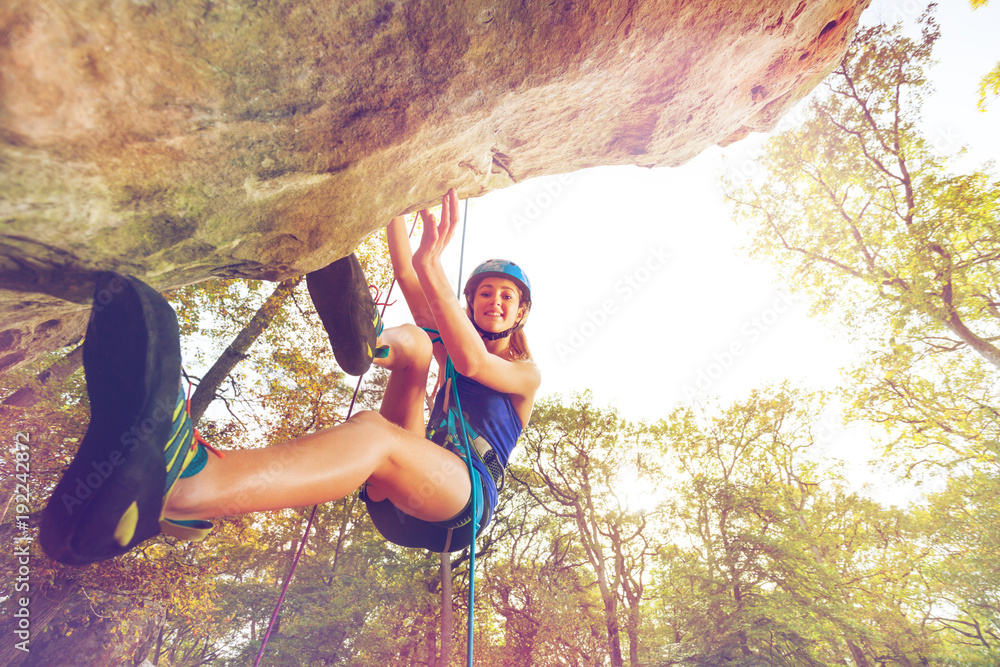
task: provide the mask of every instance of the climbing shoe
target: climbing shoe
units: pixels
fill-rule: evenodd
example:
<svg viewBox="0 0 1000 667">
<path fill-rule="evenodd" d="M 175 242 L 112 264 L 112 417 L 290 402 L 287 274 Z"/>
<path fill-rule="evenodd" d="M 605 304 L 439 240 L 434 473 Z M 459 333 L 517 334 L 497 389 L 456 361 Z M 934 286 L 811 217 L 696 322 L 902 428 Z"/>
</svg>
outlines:
<svg viewBox="0 0 1000 667">
<path fill-rule="evenodd" d="M 91 412 L 89 427 L 72 462 L 55 488 L 42 515 L 39 538 L 43 550 L 54 560 L 73 566 L 114 558 L 159 533 L 165 495 L 198 453 L 197 440 L 180 388 L 181 358 L 177 320 L 174 311 L 159 293 L 135 278 L 105 272 L 99 277 L 84 343 L 83 361 Z"/>
<path fill-rule="evenodd" d="M 163 454 L 166 472 L 165 489 L 163 495 L 164 503 L 179 479 L 193 476 L 202 470 L 207 462 L 209 449 L 221 459 L 223 454 L 207 443 L 195 428 L 190 415 L 190 401 L 185 399 L 183 389 L 180 389 L 172 418 L 172 428 L 170 436 L 163 448 Z M 188 520 L 172 519 L 161 516 L 159 524 L 160 529 L 164 534 L 181 539 L 197 542 L 205 538 L 212 531 L 213 525 L 210 521 L 196 519 Z"/>
<path fill-rule="evenodd" d="M 351 254 L 320 270 L 307 274 L 306 281 L 311 298 L 329 338 L 337 364 L 349 375 L 362 376 L 368 369 L 376 352 L 376 340 L 382 329 L 382 322 L 359 261 L 355 255 Z"/>
</svg>

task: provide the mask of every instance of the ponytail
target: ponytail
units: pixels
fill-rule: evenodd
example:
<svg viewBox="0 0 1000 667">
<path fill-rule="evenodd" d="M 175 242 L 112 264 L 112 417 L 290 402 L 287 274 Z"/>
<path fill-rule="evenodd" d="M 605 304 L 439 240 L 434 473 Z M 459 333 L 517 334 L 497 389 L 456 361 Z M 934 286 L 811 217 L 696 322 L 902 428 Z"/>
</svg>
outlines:
<svg viewBox="0 0 1000 667">
<path fill-rule="evenodd" d="M 513 354 L 511 355 L 516 359 L 526 361 L 531 361 L 531 355 L 523 328 L 518 328 L 510 334 L 510 348 Z"/>
</svg>

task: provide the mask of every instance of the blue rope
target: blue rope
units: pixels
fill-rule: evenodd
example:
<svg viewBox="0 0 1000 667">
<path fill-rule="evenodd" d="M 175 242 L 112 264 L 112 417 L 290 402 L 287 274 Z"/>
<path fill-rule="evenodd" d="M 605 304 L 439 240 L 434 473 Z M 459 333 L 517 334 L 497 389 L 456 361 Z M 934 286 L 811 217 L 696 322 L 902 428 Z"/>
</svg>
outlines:
<svg viewBox="0 0 1000 667">
<path fill-rule="evenodd" d="M 467 644 L 468 648 L 467 663 L 468 667 L 473 667 L 474 615 L 475 585 L 475 561 L 477 529 L 483 509 L 481 505 L 482 497 L 482 489 L 480 476 L 476 472 L 472 463 L 472 444 L 470 440 L 460 401 L 457 382 L 457 374 L 449 356 L 446 367 L 446 377 L 450 379 L 455 402 L 454 408 L 448 410 L 448 432 L 457 440 L 457 429 L 455 423 L 455 413 L 459 417 L 457 421 L 461 424 L 465 448 L 465 458 L 470 477 L 472 489 L 472 516 L 470 528 L 469 589 L 468 623 L 467 628 Z"/>
<path fill-rule="evenodd" d="M 476 472 L 472 463 L 472 446 L 461 405 L 458 389 L 457 374 L 450 357 L 446 357 L 446 379 L 451 380 L 451 388 L 454 398 L 454 406 L 448 409 L 447 420 L 448 432 L 456 444 L 460 445 L 455 418 L 456 410 L 458 417 L 457 422 L 461 424 L 465 449 L 464 453 L 472 488 L 472 512 L 469 567 L 469 597 L 467 631 L 467 667 L 473 667 L 475 579 L 475 545 L 482 506 L 482 489 L 480 476 Z M 462 291 L 462 279 L 468 212 L 468 199 L 466 199 L 463 220 L 463 230 L 460 253 L 457 298 L 461 299 Z M 438 335 L 432 338 L 432 342 L 442 342 L 439 331 L 424 328 L 426 332 Z"/>
</svg>

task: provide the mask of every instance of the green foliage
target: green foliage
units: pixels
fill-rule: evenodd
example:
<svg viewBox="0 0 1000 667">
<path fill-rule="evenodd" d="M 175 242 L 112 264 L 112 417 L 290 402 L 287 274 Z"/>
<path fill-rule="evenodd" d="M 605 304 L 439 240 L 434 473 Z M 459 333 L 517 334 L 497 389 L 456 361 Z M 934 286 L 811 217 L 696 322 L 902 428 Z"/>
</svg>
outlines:
<svg viewBox="0 0 1000 667">
<path fill-rule="evenodd" d="M 980 111 L 986 111 L 987 97 L 991 95 L 995 97 L 1000 94 L 1000 63 L 998 63 L 994 69 L 984 76 L 981 81 L 979 91 L 980 97 L 977 105 Z M 970 0 L 970 5 L 974 10 L 984 7 L 988 4 L 988 0 Z"/>
<path fill-rule="evenodd" d="M 603 626 L 602 603 L 587 569 L 587 558 L 569 526 L 541 510 L 528 493 L 505 493 L 486 541 L 490 546 L 491 554 L 482 579 L 480 604 L 486 603 L 491 613 L 499 617 L 500 622 L 496 630 L 495 650 L 490 653 L 478 652 L 491 664 L 502 665 L 549 664 L 601 665 L 605 654 L 605 642 L 600 641 Z M 530 471 L 520 468 L 511 472 L 519 477 L 530 475 Z"/>
<path fill-rule="evenodd" d="M 902 549 L 907 533 L 905 516 L 848 491 L 836 467 L 820 466 L 815 429 L 821 401 L 783 389 L 759 392 L 712 415 L 702 415 L 682 407 L 660 425 L 663 439 L 671 444 L 680 475 L 675 491 L 673 545 L 665 551 L 657 579 L 661 595 L 655 611 L 672 643 L 664 647 L 667 664 L 744 664 L 811 665 L 842 664 L 848 656 L 871 659 L 895 653 L 912 660 L 927 652 L 931 640 L 917 631 L 913 619 L 883 596 L 895 590 L 903 603 L 914 595 L 908 576 L 912 557 Z M 879 578 L 879 595 L 872 595 L 866 582 Z"/>
<path fill-rule="evenodd" d="M 981 81 L 979 91 L 980 97 L 977 105 L 980 110 L 985 112 L 987 107 L 987 98 L 990 96 L 995 97 L 1000 95 L 1000 62 L 996 67 L 984 76 Z"/>
<path fill-rule="evenodd" d="M 1000 570 L 997 565 L 1000 554 L 1000 505 L 996 502 L 1000 494 L 1000 469 L 995 462 L 991 465 L 981 465 L 966 474 L 950 479 L 945 490 L 930 495 L 927 506 L 916 512 L 923 534 L 923 539 L 933 550 L 933 558 L 926 563 L 923 571 L 935 602 L 930 617 L 948 631 L 949 649 L 942 652 L 942 663 L 959 665 L 996 664 L 1000 659 Z"/>
<path fill-rule="evenodd" d="M 770 138 L 763 161 L 768 179 L 759 183 L 727 183 L 739 220 L 751 226 L 754 253 L 772 260 L 781 268 L 786 282 L 814 296 L 817 312 L 837 311 L 843 321 L 862 338 L 873 335 L 938 348 L 965 348 L 1000 367 L 1000 352 L 994 342 L 1000 334 L 999 292 L 1000 276 L 1000 189 L 988 167 L 967 175 L 948 174 L 946 158 L 936 154 L 917 128 L 920 104 L 930 85 L 924 76 L 938 32 L 932 17 L 925 16 L 920 40 L 901 36 L 899 27 L 878 26 L 860 31 L 840 66 L 826 82 L 827 93 L 811 102 L 804 125 Z"/>
<path fill-rule="evenodd" d="M 628 647 L 631 665 L 638 660 L 644 591 L 644 575 L 656 550 L 651 540 L 659 514 L 656 508 L 632 507 L 628 498 L 638 489 L 650 489 L 660 473 L 656 448 L 646 425 L 626 422 L 612 409 L 594 406 L 589 393 L 576 396 L 568 406 L 556 398 L 539 401 L 521 441 L 523 466 L 511 475 L 542 510 L 562 523 L 561 532 L 578 541 L 584 561 L 593 577 L 590 584 L 599 594 L 604 620 L 607 652 L 612 665 L 623 665 L 622 644 Z"/>
<path fill-rule="evenodd" d="M 900 27 L 878 26 L 860 31 L 842 62 L 809 107 L 804 125 L 770 138 L 763 159 L 767 177 L 751 183 L 727 182 L 740 221 L 750 227 L 754 253 L 775 263 L 786 282 L 810 296 L 816 313 L 836 318 L 867 350 L 867 358 L 851 371 L 843 391 L 852 418 L 886 428 L 884 468 L 894 468 L 899 478 L 930 490 L 943 483 L 948 491 L 927 494 L 926 506 L 895 514 L 870 510 L 858 524 L 886 541 L 841 546 L 839 553 L 853 556 L 837 568 L 847 580 L 864 581 L 870 590 L 848 587 L 842 600 L 865 612 L 853 620 L 836 611 L 833 598 L 825 602 L 855 664 L 873 664 L 887 657 L 905 665 L 914 653 L 930 664 L 987 664 L 994 663 L 996 619 L 992 594 L 997 582 L 978 573 L 997 571 L 995 546 L 987 536 L 993 520 L 982 499 L 996 490 L 999 423 L 997 410 L 1000 361 L 1000 244 L 1000 190 L 991 163 L 965 175 L 951 171 L 949 163 L 919 131 L 920 105 L 930 86 L 925 76 L 938 28 L 927 13 L 920 38 L 904 37 Z M 845 522 L 836 533 L 846 537 L 849 526 Z"/>
</svg>

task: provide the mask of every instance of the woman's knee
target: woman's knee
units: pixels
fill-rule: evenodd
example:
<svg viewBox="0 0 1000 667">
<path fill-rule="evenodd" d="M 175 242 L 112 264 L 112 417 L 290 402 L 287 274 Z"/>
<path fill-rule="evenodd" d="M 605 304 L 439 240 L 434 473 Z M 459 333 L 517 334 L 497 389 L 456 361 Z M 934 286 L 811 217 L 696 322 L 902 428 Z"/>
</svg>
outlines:
<svg viewBox="0 0 1000 667">
<path fill-rule="evenodd" d="M 412 363 L 429 366 L 433 356 L 433 345 L 428 335 L 419 327 L 413 324 L 404 324 L 393 328 L 395 343 L 399 348 L 396 352 L 403 355 Z"/>
<path fill-rule="evenodd" d="M 364 410 L 356 413 L 351 416 L 348 422 L 373 428 L 392 428 L 392 424 L 380 414 L 376 411 L 368 410 Z"/>
<path fill-rule="evenodd" d="M 369 443 L 369 451 L 378 451 L 381 456 L 389 457 L 401 445 L 401 435 L 404 431 L 378 412 L 369 410 L 365 410 L 356 413 L 344 424 L 345 428 L 356 429 L 354 437 L 360 438 Z"/>
</svg>

